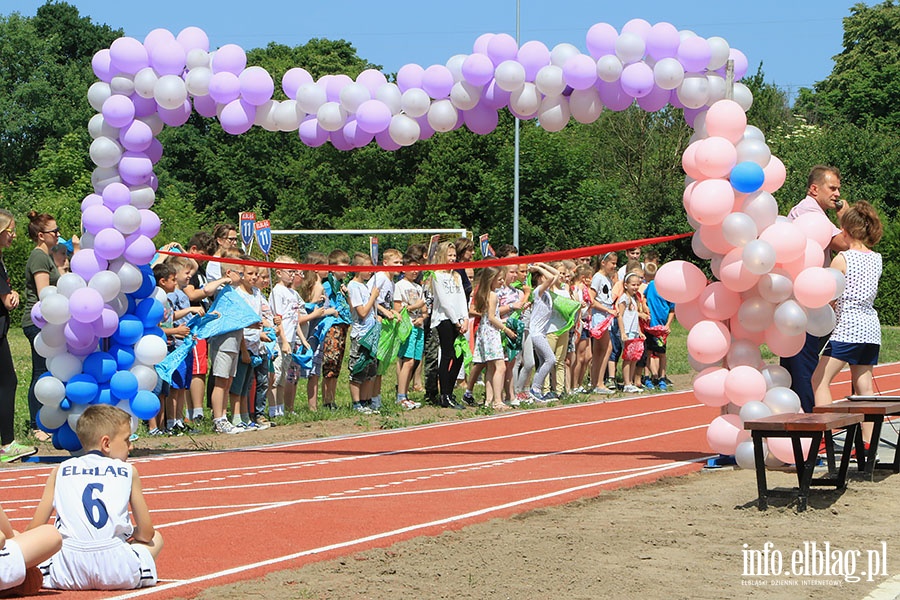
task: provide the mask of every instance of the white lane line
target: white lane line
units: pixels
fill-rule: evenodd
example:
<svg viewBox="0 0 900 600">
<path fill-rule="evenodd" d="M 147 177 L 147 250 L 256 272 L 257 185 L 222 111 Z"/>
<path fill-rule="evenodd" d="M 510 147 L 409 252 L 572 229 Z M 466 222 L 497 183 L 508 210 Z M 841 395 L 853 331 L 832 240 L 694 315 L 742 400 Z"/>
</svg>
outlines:
<svg viewBox="0 0 900 600">
<path fill-rule="evenodd" d="M 124 600 L 154 594 L 186 585 L 190 585 L 222 578 L 231 575 L 244 573 L 248 570 L 266 567 L 308 556 L 382 540 L 425 529 L 454 523 L 513 508 L 535 503 L 565 495 L 631 479 L 653 473 L 664 472 L 699 461 L 682 461 L 665 464 L 639 474 L 629 474 L 602 481 L 592 482 L 569 488 L 485 508 L 441 519 L 409 526 L 356 539 L 307 550 L 246 565 L 239 566 L 189 579 L 156 586 L 112 597 L 108 600 Z"/>
</svg>

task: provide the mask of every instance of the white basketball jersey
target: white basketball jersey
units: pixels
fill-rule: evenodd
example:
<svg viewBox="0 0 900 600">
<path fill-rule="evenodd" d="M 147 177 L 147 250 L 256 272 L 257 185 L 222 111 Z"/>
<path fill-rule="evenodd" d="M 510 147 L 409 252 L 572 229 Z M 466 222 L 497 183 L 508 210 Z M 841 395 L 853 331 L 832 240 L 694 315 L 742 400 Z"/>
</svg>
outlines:
<svg viewBox="0 0 900 600">
<path fill-rule="evenodd" d="M 132 485 L 132 467 L 128 463 L 104 456 L 97 451 L 69 459 L 60 464 L 56 477 L 54 499 L 54 506 L 57 514 L 56 525 L 64 540 L 71 539 L 88 544 L 92 541 L 103 541 L 117 538 L 124 541 L 131 536 L 133 529 L 128 510 Z"/>
</svg>

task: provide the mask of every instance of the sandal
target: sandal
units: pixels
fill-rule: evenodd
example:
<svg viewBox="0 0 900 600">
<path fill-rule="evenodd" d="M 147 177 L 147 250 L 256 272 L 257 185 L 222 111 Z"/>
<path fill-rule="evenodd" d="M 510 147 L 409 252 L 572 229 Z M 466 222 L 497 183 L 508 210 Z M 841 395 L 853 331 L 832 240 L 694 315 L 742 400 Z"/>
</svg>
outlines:
<svg viewBox="0 0 900 600">
<path fill-rule="evenodd" d="M 37 441 L 42 443 L 51 441 L 52 437 L 51 435 L 44 431 L 39 429 L 32 430 L 32 435 L 35 439 Z"/>
</svg>

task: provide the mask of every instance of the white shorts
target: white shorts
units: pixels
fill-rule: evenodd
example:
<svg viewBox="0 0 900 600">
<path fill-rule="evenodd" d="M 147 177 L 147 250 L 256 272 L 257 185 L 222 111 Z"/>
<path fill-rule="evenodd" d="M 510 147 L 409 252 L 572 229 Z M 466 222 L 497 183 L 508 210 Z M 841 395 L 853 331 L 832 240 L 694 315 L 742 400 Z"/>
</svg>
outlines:
<svg viewBox="0 0 900 600">
<path fill-rule="evenodd" d="M 295 363 L 290 355 L 286 355 L 282 353 L 273 360 L 274 374 L 274 378 L 273 383 L 274 387 L 280 387 L 288 383 L 294 384 L 298 382 L 300 374 L 300 367 Z"/>
<path fill-rule="evenodd" d="M 129 544 L 119 539 L 115 539 L 103 544 L 93 543 L 89 549 L 81 546 L 71 540 L 64 541 L 62 550 L 40 566 L 43 576 L 43 587 L 50 589 L 81 590 L 115 590 L 134 589 L 154 586 L 157 582 L 157 574 L 155 562 L 148 548 L 140 544 Z"/>
<path fill-rule="evenodd" d="M 0 551 L 0 590 L 6 590 L 16 586 L 24 582 L 26 573 L 26 567 L 24 557 L 20 547 L 16 541 L 12 539 L 7 539 L 6 544 Z"/>
</svg>

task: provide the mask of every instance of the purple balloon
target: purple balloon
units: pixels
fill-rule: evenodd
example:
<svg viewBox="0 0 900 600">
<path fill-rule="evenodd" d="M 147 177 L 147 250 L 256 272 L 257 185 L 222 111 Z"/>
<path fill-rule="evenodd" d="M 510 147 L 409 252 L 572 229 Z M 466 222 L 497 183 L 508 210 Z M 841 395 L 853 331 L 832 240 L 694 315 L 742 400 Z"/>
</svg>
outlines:
<svg viewBox="0 0 900 600">
<path fill-rule="evenodd" d="M 683 66 L 686 72 L 704 72 L 712 56 L 711 50 L 706 39 L 698 36 L 686 38 L 682 40 L 678 48 L 677 57 Z"/>
<path fill-rule="evenodd" d="M 314 81 L 311 75 L 304 69 L 297 67 L 287 70 L 282 79 L 282 89 L 287 97 L 296 101 L 296 95 L 297 91 L 300 86 Z"/>
<path fill-rule="evenodd" d="M 389 127 L 392 115 L 389 107 L 381 101 L 372 99 L 364 102 L 357 108 L 357 121 L 359 128 L 366 132 L 374 134 L 384 131 Z"/>
<path fill-rule="evenodd" d="M 119 128 L 127 125 L 134 119 L 135 113 L 135 107 L 130 98 L 122 95 L 112 95 L 104 101 L 101 111 L 106 123 L 113 127 Z"/>
<path fill-rule="evenodd" d="M 625 66 L 620 79 L 621 86 L 625 93 L 635 98 L 641 98 L 647 95 L 654 89 L 655 85 L 654 74 L 653 69 L 643 62 L 636 62 Z"/>
<path fill-rule="evenodd" d="M 72 319 L 83 324 L 89 324 L 99 318 L 104 307 L 104 302 L 100 292 L 90 287 L 84 287 L 74 291 L 69 298 L 69 308 Z"/>
<path fill-rule="evenodd" d="M 631 33 L 637 35 L 645 40 L 651 28 L 651 24 L 644 19 L 636 18 L 627 22 L 622 28 L 622 33 Z"/>
<path fill-rule="evenodd" d="M 191 26 L 184 29 L 176 35 L 176 40 L 186 52 L 195 49 L 200 49 L 208 52 L 210 47 L 209 39 L 206 33 L 198 27 Z"/>
<path fill-rule="evenodd" d="M 669 104 L 672 94 L 672 90 L 667 90 L 654 86 L 652 90 L 646 95 L 637 99 L 638 105 L 646 112 L 657 112 Z"/>
<path fill-rule="evenodd" d="M 600 80 L 597 85 L 601 101 L 605 107 L 613 111 L 620 111 L 624 110 L 630 106 L 634 100 L 633 97 L 628 95 L 622 88 L 619 81 L 611 82 L 607 82 Z"/>
<path fill-rule="evenodd" d="M 48 324 L 43 318 L 41 314 L 41 302 L 39 301 L 33 305 L 30 314 L 32 322 L 37 326 L 42 329 Z"/>
<path fill-rule="evenodd" d="M 157 28 L 150 31 L 145 37 L 143 43 L 144 47 L 149 51 L 157 45 L 169 43 L 175 41 L 175 37 L 169 30 L 162 28 Z"/>
<path fill-rule="evenodd" d="M 143 235 L 133 235 L 128 237 L 127 244 L 124 254 L 125 258 L 131 263 L 137 265 L 147 265 L 156 253 L 156 248 L 151 239 Z"/>
<path fill-rule="evenodd" d="M 229 72 L 237 76 L 246 68 L 247 58 L 243 49 L 235 44 L 226 44 L 218 49 L 213 56 L 212 61 L 212 69 L 213 73 Z"/>
<path fill-rule="evenodd" d="M 227 104 L 239 98 L 241 88 L 239 79 L 237 75 L 229 71 L 216 73 L 210 78 L 209 85 L 209 96 L 218 103 L 223 104 Z"/>
<path fill-rule="evenodd" d="M 735 81 L 742 79 L 748 70 L 748 59 L 741 50 L 731 48 L 729 52 L 729 58 L 734 61 L 734 75 Z"/>
<path fill-rule="evenodd" d="M 497 127 L 499 120 L 499 116 L 498 112 L 480 104 L 473 109 L 466 111 L 462 111 L 466 127 L 473 132 L 481 135 L 485 135 L 491 132 Z"/>
<path fill-rule="evenodd" d="M 477 38 L 473 44 L 473 52 L 482 54 L 486 56 L 487 54 L 487 47 L 490 40 L 497 34 L 490 33 L 486 33 L 481 35 Z"/>
<path fill-rule="evenodd" d="M 99 195 L 95 193 L 88 194 L 82 201 L 81 208 L 83 213 L 88 207 L 93 206 L 104 204 L 103 198 Z M 104 190 L 105 193 L 105 187 Z"/>
<path fill-rule="evenodd" d="M 594 85 L 597 80 L 597 66 L 595 60 L 587 55 L 579 54 L 570 57 L 565 63 L 563 67 L 563 73 L 566 84 L 574 89 L 581 90 L 587 89 Z"/>
<path fill-rule="evenodd" d="M 353 148 L 360 148 L 369 144 L 374 138 L 374 133 L 366 132 L 359 127 L 355 118 L 350 118 L 343 128 L 343 137 L 351 144 Z"/>
<path fill-rule="evenodd" d="M 541 68 L 550 64 L 551 60 L 551 55 L 549 49 L 542 42 L 536 41 L 529 41 L 522 45 L 519 49 L 516 60 L 525 68 L 526 74 L 526 81 L 533 82 L 537 73 Z"/>
<path fill-rule="evenodd" d="M 606 23 L 597 23 L 590 28 L 587 34 L 586 43 L 589 52 L 594 59 L 598 59 L 605 55 L 615 55 L 615 43 L 618 38 L 618 31 L 612 26 Z"/>
<path fill-rule="evenodd" d="M 100 317 L 96 320 L 93 323 L 94 334 L 101 338 L 107 338 L 114 334 L 118 327 L 119 320 L 116 312 L 107 306 L 102 309 Z"/>
<path fill-rule="evenodd" d="M 109 50 L 110 56 L 111 74 L 124 73 L 133 75 L 143 68 L 149 66 L 149 59 L 147 51 L 143 44 L 139 41 L 130 37 L 120 37 L 112 42 Z"/>
<path fill-rule="evenodd" d="M 163 154 L 163 147 L 160 141 L 155 138 L 153 138 L 150 145 L 145 152 L 150 159 L 153 164 L 155 164 L 159 161 Z"/>
<path fill-rule="evenodd" d="M 387 83 L 387 79 L 384 74 L 377 70 L 373 69 L 368 69 L 361 72 L 356 78 L 356 82 L 366 87 L 372 96 L 374 96 L 378 89 L 383 85 Z"/>
<path fill-rule="evenodd" d="M 150 159 L 145 153 L 131 152 L 124 152 L 119 162 L 118 169 L 123 182 L 130 185 L 140 185 L 148 183 L 150 176 L 153 171 L 153 165 Z"/>
<path fill-rule="evenodd" d="M 122 206 L 130 204 L 130 190 L 126 185 L 119 182 L 113 182 L 106 186 L 102 193 L 102 202 L 109 210 L 113 211 Z"/>
<path fill-rule="evenodd" d="M 161 226 L 161 221 L 158 215 L 149 209 L 143 209 L 139 210 L 141 217 L 141 224 L 138 231 L 143 235 L 149 238 L 153 238 L 159 233 Z"/>
<path fill-rule="evenodd" d="M 325 76 L 319 81 L 323 81 L 325 86 L 327 100 L 333 102 L 340 102 L 340 94 L 345 86 L 354 82 L 349 76 L 342 74 L 337 75 Z"/>
<path fill-rule="evenodd" d="M 97 256 L 108 261 L 114 260 L 122 256 L 125 249 L 125 238 L 117 229 L 109 228 L 101 231 L 95 235 L 93 249 Z"/>
<path fill-rule="evenodd" d="M 242 100 L 233 100 L 227 104 L 222 110 L 219 116 L 219 120 L 222 127 L 227 133 L 234 135 L 239 135 L 244 133 L 252 127 L 256 116 L 256 107 Z"/>
<path fill-rule="evenodd" d="M 506 106 L 508 106 L 511 93 L 497 86 L 496 81 L 492 81 L 484 91 L 482 98 L 479 103 L 483 103 L 490 108 L 497 110 Z"/>
<path fill-rule="evenodd" d="M 69 352 L 75 356 L 84 357 L 97 350 L 99 339 L 92 333 L 77 344 L 67 343 L 66 345 Z"/>
<path fill-rule="evenodd" d="M 114 74 L 112 73 L 111 58 L 109 49 L 102 49 L 94 54 L 92 58 L 92 69 L 95 74 L 101 81 L 110 82 Z"/>
<path fill-rule="evenodd" d="M 136 152 L 143 152 L 148 148 L 153 137 L 153 133 L 149 125 L 139 120 L 133 120 L 127 125 L 121 128 L 119 132 L 119 141 L 126 150 Z"/>
<path fill-rule="evenodd" d="M 426 140 L 431 138 L 435 133 L 435 131 L 428 122 L 427 117 L 427 113 L 415 119 L 418 124 L 419 124 L 420 130 L 419 140 Z"/>
<path fill-rule="evenodd" d="M 95 235 L 103 229 L 111 227 L 113 222 L 112 218 L 113 214 L 111 210 L 102 204 L 90 206 L 82 213 L 82 223 L 85 230 L 89 233 Z"/>
<path fill-rule="evenodd" d="M 201 116 L 209 118 L 217 116 L 217 103 L 211 96 L 207 95 L 208 96 L 198 96 L 193 98 L 193 102 L 194 108 Z"/>
<path fill-rule="evenodd" d="M 449 69 L 442 65 L 433 65 L 424 71 L 422 79 L 422 87 L 430 97 L 437 100 L 447 98 L 449 95 L 454 83 L 453 75 Z"/>
<path fill-rule="evenodd" d="M 409 89 L 422 87 L 422 79 L 424 74 L 424 70 L 419 64 L 411 63 L 403 66 L 398 70 L 396 83 L 402 93 Z"/>
<path fill-rule="evenodd" d="M 149 54 L 150 64 L 159 75 L 174 75 L 181 76 L 185 70 L 186 56 L 186 50 L 174 40 L 170 42 L 154 44 L 148 51 Z"/>
<path fill-rule="evenodd" d="M 318 147 L 322 145 L 327 141 L 329 132 L 323 129 L 318 124 L 316 117 L 310 117 L 301 122 L 298 131 L 299 137 L 304 144 L 311 147 Z"/>
<path fill-rule="evenodd" d="M 353 143 L 347 139 L 343 132 L 343 129 L 339 129 L 330 133 L 329 140 L 336 149 L 343 151 L 347 151 L 353 149 Z"/>
<path fill-rule="evenodd" d="M 646 41 L 646 51 L 649 56 L 657 61 L 666 58 L 675 57 L 679 48 L 681 40 L 679 32 L 671 23 L 661 22 L 652 26 L 647 34 Z"/>
<path fill-rule="evenodd" d="M 685 120 L 688 125 L 693 128 L 696 118 L 702 113 L 707 111 L 708 107 L 704 106 L 696 109 L 690 108 L 683 108 L 683 112 Z M 673 101 L 677 98 L 677 93 L 672 93 L 672 99 Z"/>
<path fill-rule="evenodd" d="M 518 52 L 518 45 L 515 39 L 510 34 L 502 33 L 493 36 L 487 43 L 487 54 L 495 67 L 507 60 L 515 60 Z"/>
<path fill-rule="evenodd" d="M 470 54 L 464 61 L 461 67 L 461 72 L 465 80 L 472 85 L 483 86 L 492 80 L 494 75 L 494 66 L 490 59 L 486 56 L 481 54 Z"/>
<path fill-rule="evenodd" d="M 189 100 L 185 100 L 180 108 L 170 109 L 162 107 L 158 107 L 158 112 L 161 119 L 166 125 L 173 127 L 181 126 L 187 122 L 191 114 L 192 108 Z M 145 153 L 149 146 L 143 150 Z"/>
<path fill-rule="evenodd" d="M 400 144 L 394 141 L 391 137 L 388 130 L 385 129 L 375 134 L 376 141 L 381 148 L 388 151 L 395 151 L 401 148 Z"/>
<path fill-rule="evenodd" d="M 134 105 L 135 113 L 135 118 L 144 117 L 157 113 L 158 107 L 156 101 L 153 97 L 145 98 L 137 94 L 133 94 L 130 97 Z"/>
<path fill-rule="evenodd" d="M 100 271 L 107 270 L 108 266 L 108 261 L 97 256 L 93 249 L 81 249 L 72 255 L 70 262 L 71 270 L 82 277 L 87 282 Z"/>
<path fill-rule="evenodd" d="M 246 69 L 240 74 L 239 79 L 241 94 L 242 99 L 251 104 L 257 106 L 261 105 L 271 99 L 274 92 L 274 81 L 267 71 L 261 67 L 254 66 Z"/>
</svg>

